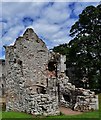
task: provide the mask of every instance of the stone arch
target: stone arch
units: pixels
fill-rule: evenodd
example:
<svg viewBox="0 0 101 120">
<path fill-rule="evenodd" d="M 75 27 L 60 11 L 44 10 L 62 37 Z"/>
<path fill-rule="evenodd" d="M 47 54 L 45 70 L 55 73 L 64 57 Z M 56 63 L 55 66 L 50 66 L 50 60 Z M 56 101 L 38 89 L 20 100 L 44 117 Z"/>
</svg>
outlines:
<svg viewBox="0 0 101 120">
<path fill-rule="evenodd" d="M 63 94 L 63 97 L 66 102 L 71 102 L 71 98 L 69 94 Z"/>
</svg>

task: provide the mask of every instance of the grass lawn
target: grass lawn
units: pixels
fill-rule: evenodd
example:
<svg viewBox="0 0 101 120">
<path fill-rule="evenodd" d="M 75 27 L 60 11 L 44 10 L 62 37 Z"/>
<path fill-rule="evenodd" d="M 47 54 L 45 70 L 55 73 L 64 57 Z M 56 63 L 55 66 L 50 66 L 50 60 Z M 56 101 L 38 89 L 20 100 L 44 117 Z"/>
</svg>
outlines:
<svg viewBox="0 0 101 120">
<path fill-rule="evenodd" d="M 2 118 L 33 118 L 33 116 L 25 113 L 17 112 L 2 112 Z"/>
<path fill-rule="evenodd" d="M 87 112 L 79 115 L 66 115 L 52 116 L 45 117 L 45 119 L 49 120 L 47 119 L 51 118 L 53 119 L 58 118 L 82 118 L 80 119 L 85 118 L 92 118 L 90 119 L 95 118 L 100 118 L 101 116 L 100 117 L 101 112 L 100 114 L 101 110 L 101 94 L 99 94 L 99 101 L 100 105 L 99 106 L 100 110 L 98 111 Z M 35 116 L 24 113 L 16 112 L 3 112 L 2 115 L 3 118 L 33 118 L 34 120 Z M 0 113 L 1 115 L 1 111 Z"/>
</svg>

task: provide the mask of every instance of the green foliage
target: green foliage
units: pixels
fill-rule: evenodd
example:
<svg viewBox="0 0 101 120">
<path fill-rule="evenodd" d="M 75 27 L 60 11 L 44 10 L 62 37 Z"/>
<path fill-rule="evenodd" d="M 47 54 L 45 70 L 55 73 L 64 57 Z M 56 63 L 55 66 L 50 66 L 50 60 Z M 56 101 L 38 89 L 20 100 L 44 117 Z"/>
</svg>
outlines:
<svg viewBox="0 0 101 120">
<path fill-rule="evenodd" d="M 70 44 L 65 44 L 55 47 L 54 47 L 53 51 L 56 52 L 58 52 L 67 56 L 67 58 L 66 62 L 67 68 L 72 69 L 72 76 L 71 78 L 72 82 L 76 84 L 78 81 L 79 87 L 81 81 L 80 81 L 83 77 L 87 77 L 88 78 L 89 88 L 94 89 L 98 89 L 98 87 L 101 91 L 101 4 L 96 7 L 92 6 L 90 6 L 86 7 L 79 16 L 79 18 L 71 28 L 70 32 L 70 36 L 74 37 L 73 38 L 69 43 Z"/>
<path fill-rule="evenodd" d="M 70 36 L 73 36 L 74 38 L 69 44 L 71 48 L 69 55 L 70 57 L 71 63 L 75 62 L 76 64 L 76 66 L 71 66 L 75 68 L 76 71 L 76 68 L 80 68 L 77 70 L 81 70 L 81 76 L 80 76 L 76 78 L 80 79 L 80 77 L 87 76 L 88 80 L 89 80 L 90 88 L 99 88 L 101 89 L 101 55 L 101 5 L 96 6 L 98 7 L 90 6 L 86 7 L 83 11 L 79 16 L 79 20 L 72 26 L 70 32 Z M 71 59 L 71 57 L 73 53 L 74 60 Z M 77 76 L 76 73 L 75 75 Z"/>
<path fill-rule="evenodd" d="M 69 46 L 66 44 L 61 44 L 61 45 L 54 47 L 53 50 L 54 52 L 59 53 L 63 55 L 66 55 L 67 54 L 69 50 Z"/>
</svg>

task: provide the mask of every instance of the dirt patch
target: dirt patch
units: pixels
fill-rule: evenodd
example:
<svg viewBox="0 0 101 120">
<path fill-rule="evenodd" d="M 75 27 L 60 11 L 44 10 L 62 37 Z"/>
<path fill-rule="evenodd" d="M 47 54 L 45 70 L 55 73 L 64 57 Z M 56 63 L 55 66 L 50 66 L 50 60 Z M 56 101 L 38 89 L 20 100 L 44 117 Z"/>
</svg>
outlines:
<svg viewBox="0 0 101 120">
<path fill-rule="evenodd" d="M 66 115 L 75 115 L 82 114 L 82 112 L 74 111 L 68 108 L 62 107 L 59 108 L 59 109 L 61 113 L 65 114 Z"/>
</svg>

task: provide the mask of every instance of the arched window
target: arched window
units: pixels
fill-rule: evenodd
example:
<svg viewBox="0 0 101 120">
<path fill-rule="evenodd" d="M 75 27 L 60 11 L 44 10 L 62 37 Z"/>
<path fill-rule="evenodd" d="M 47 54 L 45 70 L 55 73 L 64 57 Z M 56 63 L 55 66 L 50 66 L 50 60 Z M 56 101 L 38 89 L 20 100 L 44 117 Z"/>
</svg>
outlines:
<svg viewBox="0 0 101 120">
<path fill-rule="evenodd" d="M 51 60 L 48 64 L 48 70 L 51 71 L 55 71 L 56 67 L 55 64 L 56 66 L 56 62 L 54 62 L 52 61 L 51 63 Z"/>
<path fill-rule="evenodd" d="M 63 93 L 63 97 L 65 101 L 70 102 L 71 98 L 70 100 L 70 95 L 64 94 Z"/>
</svg>

